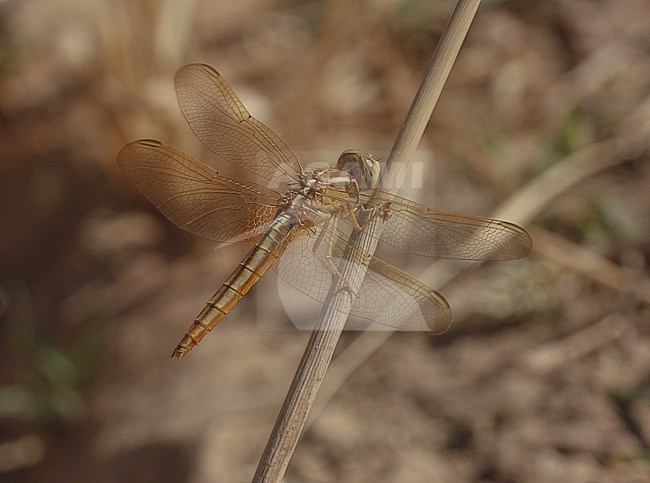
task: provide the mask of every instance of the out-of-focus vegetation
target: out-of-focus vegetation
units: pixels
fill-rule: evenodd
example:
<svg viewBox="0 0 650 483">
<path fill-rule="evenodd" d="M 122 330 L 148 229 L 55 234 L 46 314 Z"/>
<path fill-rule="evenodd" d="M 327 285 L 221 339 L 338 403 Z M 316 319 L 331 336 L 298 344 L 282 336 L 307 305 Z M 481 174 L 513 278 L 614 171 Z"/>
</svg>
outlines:
<svg viewBox="0 0 650 483">
<path fill-rule="evenodd" d="M 125 143 L 143 137 L 160 139 L 226 171 L 243 174 L 205 151 L 193 138 L 176 105 L 172 76 L 186 62 L 209 62 L 227 78 L 248 108 L 290 144 L 305 162 L 332 162 L 341 150 L 357 147 L 383 156 L 390 148 L 451 9 L 453 1 L 299 1 L 7 0 L 0 3 L 0 476 L 15 481 L 117 480 L 122 481 L 236 481 L 250 479 L 306 341 L 305 332 L 258 330 L 269 322 L 286 321 L 272 280 L 265 281 L 180 365 L 168 361 L 170 351 L 206 300 L 241 259 L 242 251 L 230 246 L 222 251 L 171 226 L 125 181 L 114 160 Z M 455 312 L 455 325 L 447 335 L 435 339 L 399 333 L 384 341 L 367 334 L 346 334 L 323 391 L 334 395 L 304 435 L 287 475 L 297 481 L 641 481 L 650 473 L 649 186 L 650 68 L 648 0 L 562 0 L 539 2 L 484 1 L 423 140 L 418 161 L 425 175 L 406 183 L 403 194 L 428 206 L 485 215 L 497 212 L 530 228 L 536 251 L 525 261 L 485 266 L 445 279 L 445 265 L 430 269 L 427 260 L 390 259 L 448 295 Z"/>
</svg>

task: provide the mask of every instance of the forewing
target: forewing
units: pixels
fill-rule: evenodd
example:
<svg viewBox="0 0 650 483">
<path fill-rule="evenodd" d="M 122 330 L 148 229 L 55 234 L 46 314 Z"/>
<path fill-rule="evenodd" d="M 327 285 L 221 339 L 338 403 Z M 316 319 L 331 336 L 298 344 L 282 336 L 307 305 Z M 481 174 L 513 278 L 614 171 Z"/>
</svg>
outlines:
<svg viewBox="0 0 650 483">
<path fill-rule="evenodd" d="M 351 309 L 351 315 L 367 319 L 398 330 L 414 331 L 439 334 L 447 330 L 451 322 L 451 310 L 443 296 L 407 274 L 383 261 L 373 257 L 370 262 L 366 275 Z M 290 244 L 275 267 L 279 276 L 290 285 L 318 302 L 324 303 L 336 273 L 341 265 L 346 243 L 344 239 L 337 234 L 318 242 L 316 234 L 308 235 L 306 231 Z M 351 256 L 354 261 L 368 258 L 359 253 Z"/>
<path fill-rule="evenodd" d="M 254 183 L 241 182 L 225 177 L 206 165 L 155 140 L 140 140 L 126 146 L 118 153 L 118 164 L 131 181 L 168 219 L 181 228 L 200 236 L 221 242 L 251 243 L 263 233 L 275 215 L 280 197 L 278 193 Z"/>
<path fill-rule="evenodd" d="M 197 138 L 210 149 L 227 160 L 244 168 L 272 182 L 273 186 L 296 179 L 302 168 L 294 153 L 278 136 L 262 123 L 251 116 L 234 92 L 218 72 L 209 66 L 201 64 L 190 64 L 180 69 L 176 76 L 176 90 L 181 109 L 186 119 Z"/>
<path fill-rule="evenodd" d="M 401 197 L 384 193 L 377 198 L 371 199 L 370 194 L 360 193 L 360 204 L 366 204 L 373 207 L 374 215 L 385 218 L 384 225 L 380 240 L 405 252 L 429 257 L 468 260 L 511 260 L 525 257 L 531 250 L 532 240 L 525 230 L 510 222 L 483 217 L 433 210 Z M 388 205 L 381 206 L 382 200 L 390 200 Z M 373 205 L 369 205 L 373 199 L 380 199 Z"/>
</svg>

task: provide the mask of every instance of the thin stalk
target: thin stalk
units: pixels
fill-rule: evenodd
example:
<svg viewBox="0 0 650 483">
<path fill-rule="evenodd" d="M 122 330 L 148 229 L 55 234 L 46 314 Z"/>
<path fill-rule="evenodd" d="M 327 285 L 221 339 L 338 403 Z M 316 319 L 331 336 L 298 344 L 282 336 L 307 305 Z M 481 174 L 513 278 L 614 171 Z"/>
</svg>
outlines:
<svg viewBox="0 0 650 483">
<path fill-rule="evenodd" d="M 349 289 L 357 292 L 364 278 L 371 255 L 360 257 L 359 253 L 374 254 L 382 228 L 382 223 L 377 216 L 364 230 L 353 234 L 340 269 L 341 274 L 347 283 L 347 288 L 341 283 L 334 283 L 305 351 L 255 474 L 253 482 L 280 482 L 289 464 L 306 419 L 331 360 L 354 300 Z M 410 163 L 481 1 L 479 0 L 459 0 L 443 33 L 404 123 L 385 165 L 387 171 L 383 178 L 383 186 L 398 189 L 406 169 Z"/>
</svg>

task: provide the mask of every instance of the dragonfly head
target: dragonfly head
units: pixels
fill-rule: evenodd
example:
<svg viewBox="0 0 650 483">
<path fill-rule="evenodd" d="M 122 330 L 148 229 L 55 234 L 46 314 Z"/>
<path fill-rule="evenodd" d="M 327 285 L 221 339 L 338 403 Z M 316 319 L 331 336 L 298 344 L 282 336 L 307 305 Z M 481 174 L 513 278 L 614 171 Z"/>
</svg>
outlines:
<svg viewBox="0 0 650 483">
<path fill-rule="evenodd" d="M 340 156 L 336 168 L 342 171 L 348 172 L 357 182 L 360 190 L 363 191 L 374 189 L 379 184 L 380 169 L 380 165 L 378 161 L 372 158 L 372 156 L 355 150 L 346 150 Z"/>
</svg>

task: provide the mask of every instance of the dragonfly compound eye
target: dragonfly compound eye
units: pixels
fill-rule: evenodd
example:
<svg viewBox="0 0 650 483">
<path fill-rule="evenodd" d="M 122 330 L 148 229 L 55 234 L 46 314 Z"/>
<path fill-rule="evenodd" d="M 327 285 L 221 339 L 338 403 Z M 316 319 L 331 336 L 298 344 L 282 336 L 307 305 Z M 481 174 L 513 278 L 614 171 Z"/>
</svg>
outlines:
<svg viewBox="0 0 650 483">
<path fill-rule="evenodd" d="M 346 150 L 341 154 L 337 163 L 337 169 L 349 173 L 353 179 L 355 179 L 361 191 L 372 189 L 377 186 L 379 179 L 379 163 L 370 156 L 355 150 Z"/>
</svg>

